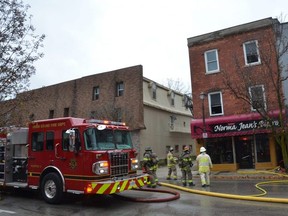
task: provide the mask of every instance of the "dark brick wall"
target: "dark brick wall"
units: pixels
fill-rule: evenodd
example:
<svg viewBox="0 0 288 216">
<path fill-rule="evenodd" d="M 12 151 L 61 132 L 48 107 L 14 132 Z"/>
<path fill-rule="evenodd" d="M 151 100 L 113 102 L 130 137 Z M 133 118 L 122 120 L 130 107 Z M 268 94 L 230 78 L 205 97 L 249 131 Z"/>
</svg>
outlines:
<svg viewBox="0 0 288 216">
<path fill-rule="evenodd" d="M 122 121 L 127 122 L 129 127 L 133 130 L 143 128 L 144 123 L 143 108 L 143 67 L 140 65 L 130 67 L 98 74 L 93 75 L 37 89 L 32 91 L 34 93 L 33 99 L 25 102 L 25 108 L 29 113 L 19 111 L 19 115 L 22 115 L 22 125 L 25 125 L 29 121 L 29 117 L 33 116 L 34 120 L 41 119 L 45 119 L 49 117 L 49 110 L 54 110 L 54 118 L 63 117 L 64 113 L 64 108 L 69 108 L 69 116 L 87 118 L 91 118 L 91 112 L 95 113 L 95 118 L 114 120 L 116 120 L 116 110 L 121 108 L 122 114 Z M 122 96 L 116 97 L 116 82 L 124 82 L 124 95 Z M 100 96 L 98 100 L 93 101 L 92 98 L 93 87 L 99 86 L 100 90 Z"/>
</svg>

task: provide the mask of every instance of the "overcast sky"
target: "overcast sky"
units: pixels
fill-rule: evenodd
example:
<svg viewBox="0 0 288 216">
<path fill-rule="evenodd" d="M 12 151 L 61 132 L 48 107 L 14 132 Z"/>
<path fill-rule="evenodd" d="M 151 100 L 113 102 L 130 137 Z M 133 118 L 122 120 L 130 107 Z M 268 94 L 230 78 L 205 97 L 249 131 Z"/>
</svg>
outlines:
<svg viewBox="0 0 288 216">
<path fill-rule="evenodd" d="M 33 15 L 32 23 L 36 29 L 36 34 L 46 34 L 43 51 L 45 56 L 35 64 L 37 71 L 31 80 L 30 88 L 34 89 L 90 75 L 142 64 L 144 76 L 161 84 L 167 84 L 167 79 L 180 80 L 186 85 L 190 85 L 190 74 L 187 38 L 250 22 L 269 17 L 277 18 L 283 15 L 288 22 L 288 0 L 282 0 L 184 0 L 174 1 L 170 0 L 23 0 L 30 5 L 29 13 Z"/>
</svg>

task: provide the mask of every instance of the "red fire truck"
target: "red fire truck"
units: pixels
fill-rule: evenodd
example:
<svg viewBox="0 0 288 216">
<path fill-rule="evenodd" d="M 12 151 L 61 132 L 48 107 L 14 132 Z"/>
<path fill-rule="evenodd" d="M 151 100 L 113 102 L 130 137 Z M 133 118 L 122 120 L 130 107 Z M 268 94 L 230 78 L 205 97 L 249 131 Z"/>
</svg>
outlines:
<svg viewBox="0 0 288 216">
<path fill-rule="evenodd" d="M 138 188 L 147 184 L 148 178 L 147 174 L 137 174 L 138 167 L 137 154 L 132 145 L 129 129 L 124 123 L 98 120 L 87 120 L 80 118 L 66 117 L 68 118 L 61 118 L 35 121 L 30 123 L 28 128 L 8 129 L 6 136 L 1 138 L 0 143 L 0 186 L 7 187 L 39 189 L 45 201 L 49 203 L 60 203 L 62 197 L 65 192 L 79 194 L 110 194 L 117 193 L 134 188 Z"/>
</svg>

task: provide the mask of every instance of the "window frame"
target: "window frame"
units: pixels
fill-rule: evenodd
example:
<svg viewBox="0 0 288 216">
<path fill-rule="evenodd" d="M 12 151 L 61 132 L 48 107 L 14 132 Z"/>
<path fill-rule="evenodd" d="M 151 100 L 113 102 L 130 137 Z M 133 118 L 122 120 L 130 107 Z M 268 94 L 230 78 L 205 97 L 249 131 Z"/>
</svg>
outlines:
<svg viewBox="0 0 288 216">
<path fill-rule="evenodd" d="M 32 132 L 31 139 L 32 147 L 31 147 L 33 152 L 37 152 L 42 151 L 44 150 L 45 134 L 44 132 Z"/>
<path fill-rule="evenodd" d="M 69 107 L 65 107 L 63 111 L 63 116 L 65 117 L 69 117 L 70 110 Z"/>
<path fill-rule="evenodd" d="M 157 98 L 157 86 L 155 82 L 153 82 L 152 85 L 151 89 L 153 90 L 151 90 L 152 96 L 152 97 L 155 101 Z"/>
<path fill-rule="evenodd" d="M 170 105 L 174 107 L 175 107 L 175 93 L 173 90 L 170 95 Z"/>
<path fill-rule="evenodd" d="M 245 65 L 248 66 L 256 65 L 261 64 L 261 60 L 259 50 L 258 41 L 256 40 L 250 40 L 252 41 L 248 41 L 244 43 L 243 44 L 243 49 L 244 55 Z M 246 49 L 246 45 L 250 44 L 254 43 L 255 43 L 256 47 L 257 56 L 258 60 L 257 62 L 253 62 L 249 63 L 248 60 L 247 52 Z"/>
<path fill-rule="evenodd" d="M 219 72 L 220 70 L 219 60 L 218 55 L 218 51 L 217 49 L 213 49 L 211 50 L 205 51 L 204 56 L 205 60 L 205 64 L 206 74 L 210 74 Z M 217 64 L 217 68 L 213 70 L 209 70 L 209 63 L 213 63 L 216 62 Z M 215 52 L 215 55 L 216 59 L 210 60 L 208 60 L 208 53 L 213 53 L 211 52 Z"/>
<path fill-rule="evenodd" d="M 208 93 L 208 97 L 209 111 L 210 116 L 217 116 L 224 115 L 224 108 L 223 101 L 222 92 L 220 91 L 215 91 L 217 92 L 212 92 Z M 218 94 L 220 95 L 220 101 L 221 111 L 222 111 L 221 113 L 217 113 L 217 114 L 212 113 L 212 108 L 211 99 L 211 95 L 215 95 Z"/>
<path fill-rule="evenodd" d="M 124 82 L 122 81 L 118 82 L 116 84 L 116 96 L 119 97 L 124 95 L 124 90 L 125 86 L 124 88 Z"/>
<path fill-rule="evenodd" d="M 94 101 L 99 99 L 100 94 L 100 90 L 99 86 L 95 86 L 93 87 L 92 98 L 93 102 Z"/>
<path fill-rule="evenodd" d="M 49 116 L 48 117 L 49 119 L 53 119 L 54 117 L 55 112 L 54 109 L 50 109 L 49 112 Z"/>
<path fill-rule="evenodd" d="M 258 85 L 251 86 L 249 87 L 249 91 L 251 107 L 251 111 L 255 111 L 261 107 L 257 108 L 254 108 L 253 104 L 252 91 L 251 92 L 252 88 L 259 88 L 259 86 L 262 90 L 262 95 L 263 107 L 265 111 L 267 108 L 266 98 L 264 85 L 262 84 Z"/>
<path fill-rule="evenodd" d="M 117 121 L 120 122 L 124 121 L 123 120 L 123 116 L 122 109 L 120 108 L 116 108 Z"/>
<path fill-rule="evenodd" d="M 48 151 L 52 151 L 54 150 L 55 136 L 55 132 L 53 131 L 47 131 L 46 134 L 46 150 Z"/>
</svg>

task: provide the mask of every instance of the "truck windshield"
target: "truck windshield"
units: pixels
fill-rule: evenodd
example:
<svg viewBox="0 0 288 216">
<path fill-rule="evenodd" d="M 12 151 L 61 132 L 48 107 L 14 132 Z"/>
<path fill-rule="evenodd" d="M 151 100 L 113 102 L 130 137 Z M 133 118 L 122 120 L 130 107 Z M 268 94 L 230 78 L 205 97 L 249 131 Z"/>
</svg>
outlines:
<svg viewBox="0 0 288 216">
<path fill-rule="evenodd" d="M 128 149 L 132 148 L 132 144 L 130 134 L 130 132 L 121 130 L 113 130 L 109 129 L 99 130 L 96 128 L 88 128 L 84 133 L 84 137 L 86 150 L 101 150 L 122 149 Z"/>
</svg>

